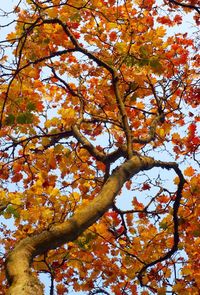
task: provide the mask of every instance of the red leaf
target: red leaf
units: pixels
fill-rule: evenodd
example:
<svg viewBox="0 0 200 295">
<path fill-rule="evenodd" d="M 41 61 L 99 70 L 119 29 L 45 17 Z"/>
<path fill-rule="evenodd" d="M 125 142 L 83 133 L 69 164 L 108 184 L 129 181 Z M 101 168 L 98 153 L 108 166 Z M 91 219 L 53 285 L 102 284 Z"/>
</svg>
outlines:
<svg viewBox="0 0 200 295">
<path fill-rule="evenodd" d="M 130 190 L 131 188 L 132 181 L 130 180 L 126 182 L 126 186 L 127 190 Z"/>
<path fill-rule="evenodd" d="M 152 187 L 147 183 L 144 183 L 142 187 L 142 190 L 148 190 Z"/>
<path fill-rule="evenodd" d="M 114 32 L 111 32 L 109 36 L 111 41 L 115 41 L 117 39 L 117 35 L 116 32 L 112 31 Z"/>
<path fill-rule="evenodd" d="M 180 15 L 176 15 L 174 18 L 174 22 L 178 23 L 176 24 L 181 24 L 182 22 L 182 17 Z"/>
</svg>

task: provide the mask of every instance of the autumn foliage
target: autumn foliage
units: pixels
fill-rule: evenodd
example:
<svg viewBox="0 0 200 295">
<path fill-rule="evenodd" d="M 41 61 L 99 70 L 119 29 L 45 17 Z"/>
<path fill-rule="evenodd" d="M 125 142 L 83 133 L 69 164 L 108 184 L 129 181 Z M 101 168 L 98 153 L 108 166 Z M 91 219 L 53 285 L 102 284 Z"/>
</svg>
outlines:
<svg viewBox="0 0 200 295">
<path fill-rule="evenodd" d="M 51 295 L 82 291 L 86 294 L 167 294 L 200 294 L 200 201 L 198 150 L 200 143 L 198 128 L 199 117 L 197 111 L 200 96 L 198 70 L 200 59 L 195 26 L 199 24 L 200 1 L 82 0 L 53 0 L 49 1 L 35 0 L 25 0 L 17 2 L 12 13 L 13 20 L 7 25 L 9 32 L 0 42 L 0 207 L 1 214 L 0 294 L 43 294 L 43 286 L 38 279 L 41 272 L 49 276 L 48 286 Z M 193 32 L 186 27 L 188 15 L 193 25 Z"/>
</svg>

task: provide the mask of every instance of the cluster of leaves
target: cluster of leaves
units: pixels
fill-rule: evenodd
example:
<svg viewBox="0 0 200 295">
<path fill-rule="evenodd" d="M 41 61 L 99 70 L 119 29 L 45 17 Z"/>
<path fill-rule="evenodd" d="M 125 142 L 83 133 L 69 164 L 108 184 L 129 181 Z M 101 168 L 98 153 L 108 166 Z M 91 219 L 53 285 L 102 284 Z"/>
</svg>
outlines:
<svg viewBox="0 0 200 295">
<path fill-rule="evenodd" d="M 195 10 L 195 19 L 198 24 L 198 1 L 163 1 L 162 6 L 159 1 L 71 0 L 67 1 L 57 0 L 46 1 L 38 0 L 26 0 L 15 7 L 15 28 L 0 44 L 2 50 L 0 76 L 0 142 L 1 146 L 0 157 L 0 208 L 3 218 L 14 222 L 13 231 L 2 224 L 0 229 L 3 248 L 0 264 L 2 271 L 0 275 L 2 295 L 9 287 L 5 277 L 5 256 L 20 241 L 28 236 L 36 236 L 56 224 L 61 224 L 86 207 L 96 198 L 116 166 L 136 155 L 160 158 L 166 157 L 186 164 L 185 170 L 186 184 L 181 192 L 167 186 L 159 169 L 158 177 L 149 173 L 138 185 L 130 180 L 126 182 L 126 192 L 129 196 L 130 206 L 124 208 L 124 191 L 119 193 L 121 201 L 114 200 L 112 208 L 75 240 L 54 250 L 48 251 L 34 258 L 32 267 L 36 273 L 48 273 L 51 278 L 51 291 L 57 287 L 57 294 L 66 294 L 69 290 L 95 292 L 108 290 L 114 294 L 136 294 L 144 287 L 140 294 L 166 294 L 169 290 L 175 294 L 198 294 L 200 287 L 200 267 L 199 186 L 200 181 L 197 172 L 197 151 L 200 143 L 197 132 L 199 94 L 197 72 L 200 57 L 191 35 L 178 33 L 169 37 L 167 29 L 181 24 L 184 20 L 178 9 L 187 11 Z M 180 177 L 174 179 L 176 186 L 181 182 Z M 6 56 L 6 48 L 13 52 Z"/>
</svg>

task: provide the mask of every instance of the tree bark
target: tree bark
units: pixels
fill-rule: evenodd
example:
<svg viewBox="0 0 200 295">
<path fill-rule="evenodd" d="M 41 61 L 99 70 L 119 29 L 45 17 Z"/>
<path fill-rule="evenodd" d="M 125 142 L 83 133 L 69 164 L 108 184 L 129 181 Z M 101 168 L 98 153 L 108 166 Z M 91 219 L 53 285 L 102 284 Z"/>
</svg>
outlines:
<svg viewBox="0 0 200 295">
<path fill-rule="evenodd" d="M 67 242 L 75 240 L 81 233 L 95 222 L 112 206 L 114 198 L 115 198 L 125 182 L 140 171 L 150 169 L 156 165 L 156 161 L 151 157 L 133 156 L 131 159 L 125 162 L 113 172 L 104 185 L 101 191 L 96 198 L 93 199 L 87 206 L 76 211 L 72 218 L 61 224 L 54 225 L 48 230 L 46 230 L 39 234 L 21 240 L 11 252 L 7 255 L 6 267 L 7 277 L 10 287 L 7 294 L 10 295 L 35 295 L 35 294 L 39 295 L 43 294 L 43 287 L 35 275 L 30 271 L 31 263 L 34 257 L 43 253 L 51 249 L 54 249 L 62 245 Z"/>
</svg>

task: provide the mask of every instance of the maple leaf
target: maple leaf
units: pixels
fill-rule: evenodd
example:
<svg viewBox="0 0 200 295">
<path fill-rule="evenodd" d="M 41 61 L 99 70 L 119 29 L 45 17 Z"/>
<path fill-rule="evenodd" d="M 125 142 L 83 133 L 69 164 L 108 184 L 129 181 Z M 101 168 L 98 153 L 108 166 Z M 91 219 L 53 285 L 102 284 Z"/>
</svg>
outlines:
<svg viewBox="0 0 200 295">
<path fill-rule="evenodd" d="M 191 176 L 190 177 L 194 175 L 195 171 L 191 166 L 189 167 L 184 170 L 184 174 L 187 176 Z"/>
<path fill-rule="evenodd" d="M 144 183 L 142 187 L 142 190 L 150 190 L 151 186 L 147 183 Z"/>
</svg>

